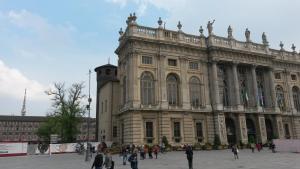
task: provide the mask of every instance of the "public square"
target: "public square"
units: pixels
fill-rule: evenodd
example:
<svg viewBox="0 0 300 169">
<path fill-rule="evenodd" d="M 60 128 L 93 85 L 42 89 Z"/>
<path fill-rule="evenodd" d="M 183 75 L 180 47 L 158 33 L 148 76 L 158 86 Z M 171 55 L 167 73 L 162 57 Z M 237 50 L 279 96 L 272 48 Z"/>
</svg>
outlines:
<svg viewBox="0 0 300 169">
<path fill-rule="evenodd" d="M 269 150 L 264 150 L 261 152 L 252 153 L 249 149 L 245 150 L 241 150 L 239 154 L 240 158 L 239 160 L 234 160 L 233 156 L 230 150 L 194 151 L 194 169 L 266 169 L 281 169 L 285 168 L 292 169 L 299 169 L 300 165 L 300 154 L 292 153 L 273 153 Z M 0 158 L 0 168 L 3 169 L 90 169 L 93 161 L 87 162 L 84 161 L 84 155 L 72 154 L 58 154 L 53 156 L 44 155 L 40 155 L 17 157 L 10 157 Z M 188 169 L 186 157 L 183 151 L 178 151 L 176 152 L 169 152 L 165 154 L 160 154 L 158 159 L 151 159 L 139 160 L 139 169 Z M 115 169 L 130 169 L 130 165 L 123 166 L 121 157 L 118 155 L 114 155 L 113 159 L 115 162 Z"/>
</svg>

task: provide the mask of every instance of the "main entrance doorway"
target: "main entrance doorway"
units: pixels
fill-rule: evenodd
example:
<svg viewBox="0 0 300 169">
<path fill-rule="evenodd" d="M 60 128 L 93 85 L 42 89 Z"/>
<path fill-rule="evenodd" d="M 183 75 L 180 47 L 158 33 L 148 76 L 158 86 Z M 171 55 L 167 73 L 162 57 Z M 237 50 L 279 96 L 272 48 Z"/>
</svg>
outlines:
<svg viewBox="0 0 300 169">
<path fill-rule="evenodd" d="M 248 138 L 248 142 L 250 142 L 255 143 L 256 137 L 256 132 L 255 125 L 252 119 L 246 119 L 247 130 Z"/>
<path fill-rule="evenodd" d="M 236 144 L 236 130 L 234 120 L 231 118 L 226 118 L 225 120 L 226 126 L 227 136 L 227 140 L 230 146 L 231 145 Z"/>
<path fill-rule="evenodd" d="M 269 119 L 265 119 L 266 128 L 267 136 L 267 140 L 269 141 L 273 139 L 274 135 L 272 124 L 272 121 Z"/>
</svg>

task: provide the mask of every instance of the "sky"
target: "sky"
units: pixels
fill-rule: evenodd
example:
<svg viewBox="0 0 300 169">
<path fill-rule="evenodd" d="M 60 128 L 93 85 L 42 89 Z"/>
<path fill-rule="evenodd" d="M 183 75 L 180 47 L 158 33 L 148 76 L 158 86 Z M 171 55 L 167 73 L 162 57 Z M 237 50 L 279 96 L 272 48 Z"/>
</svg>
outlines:
<svg viewBox="0 0 300 169">
<path fill-rule="evenodd" d="M 117 57 L 114 52 L 118 45 L 119 29 L 126 28 L 126 19 L 130 13 L 137 12 L 137 24 L 152 27 L 158 27 L 157 21 L 160 16 L 168 29 L 177 30 L 176 26 L 179 20 L 183 26 L 181 31 L 199 36 L 199 26 L 205 28 L 208 21 L 216 20 L 214 24 L 214 34 L 226 37 L 229 24 L 233 29 L 233 35 L 238 40 L 245 41 L 244 32 L 247 27 L 251 32 L 251 41 L 261 43 L 262 32 L 266 33 L 271 48 L 278 49 L 281 40 L 284 44 L 284 48 L 290 51 L 293 43 L 298 47 L 295 51 L 299 52 L 300 42 L 300 0 L 211 0 L 207 1 L 197 0 L 62 0 L 43 1 L 39 0 L 0 0 L 0 115 L 20 115 L 24 94 L 24 89 L 27 88 L 26 110 L 28 115 L 35 116 L 44 116 L 51 111 L 51 100 L 44 92 L 52 87 L 54 82 L 64 82 L 67 87 L 74 83 L 85 82 L 84 94 L 88 94 L 88 70 L 92 69 L 91 94 L 92 99 L 91 116 L 95 117 L 96 76 L 93 68 L 109 63 L 117 65 Z M 82 103 L 87 104 L 87 98 Z M 204 34 L 207 35 L 207 29 Z"/>
</svg>

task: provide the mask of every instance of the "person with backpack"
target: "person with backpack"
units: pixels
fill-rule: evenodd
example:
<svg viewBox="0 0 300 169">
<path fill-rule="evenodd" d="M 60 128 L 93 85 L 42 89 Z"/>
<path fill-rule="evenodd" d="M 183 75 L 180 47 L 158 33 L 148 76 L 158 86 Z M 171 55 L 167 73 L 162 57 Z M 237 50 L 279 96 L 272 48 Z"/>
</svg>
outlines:
<svg viewBox="0 0 300 169">
<path fill-rule="evenodd" d="M 105 156 L 105 158 L 104 165 L 106 169 L 111 169 L 112 167 L 113 160 L 112 162 L 112 157 L 109 151 L 106 151 Z"/>
<path fill-rule="evenodd" d="M 238 154 L 239 151 L 236 145 L 233 145 L 232 148 L 232 153 L 234 154 L 234 158 L 237 159 L 239 159 Z"/>
<path fill-rule="evenodd" d="M 102 169 L 103 163 L 103 154 L 99 153 L 95 156 L 95 158 L 91 168 L 92 169 L 95 167 L 95 169 Z"/>
<path fill-rule="evenodd" d="M 128 161 L 129 161 L 131 165 L 131 169 L 138 169 L 138 162 L 137 151 L 136 149 L 130 157 L 129 157 Z"/>
</svg>

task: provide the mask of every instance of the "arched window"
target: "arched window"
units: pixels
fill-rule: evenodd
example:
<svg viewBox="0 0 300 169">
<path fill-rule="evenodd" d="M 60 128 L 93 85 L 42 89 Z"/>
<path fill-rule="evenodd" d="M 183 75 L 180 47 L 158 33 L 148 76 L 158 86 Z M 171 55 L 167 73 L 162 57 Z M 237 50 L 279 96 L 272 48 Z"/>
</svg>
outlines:
<svg viewBox="0 0 300 169">
<path fill-rule="evenodd" d="M 196 77 L 192 77 L 190 80 L 189 84 L 190 90 L 190 101 L 192 106 L 195 107 L 199 107 L 200 105 L 201 91 L 200 93 L 201 87 L 200 80 Z"/>
<path fill-rule="evenodd" d="M 169 105 L 178 105 L 179 95 L 178 96 L 179 90 L 179 81 L 176 75 L 172 74 L 170 74 L 169 76 L 168 74 L 167 81 L 167 91 L 168 101 Z"/>
<path fill-rule="evenodd" d="M 153 105 L 154 103 L 154 80 L 152 74 L 149 72 L 144 72 L 141 77 L 141 103 L 144 105 Z"/>
<path fill-rule="evenodd" d="M 263 75 L 261 71 L 256 72 L 257 74 L 257 83 L 258 91 L 257 95 L 259 102 L 259 103 L 261 107 L 265 107 L 266 106 L 265 95 L 264 87 L 263 83 L 264 85 L 264 80 Z"/>
<path fill-rule="evenodd" d="M 244 106 L 244 107 L 248 107 L 249 105 L 249 94 L 247 88 L 247 69 L 244 67 L 240 67 L 238 70 L 238 75 L 240 90 L 240 95 L 241 101 Z"/>
<path fill-rule="evenodd" d="M 278 107 L 281 109 L 279 110 L 284 110 L 285 108 L 285 101 L 283 89 L 280 85 L 277 85 L 276 88 L 276 95 Z"/>
<path fill-rule="evenodd" d="M 127 100 L 127 82 L 126 75 L 123 79 L 123 104 L 125 104 Z"/>
<path fill-rule="evenodd" d="M 218 66 L 218 73 L 219 89 L 219 94 L 221 99 L 222 97 L 222 102 L 224 106 L 229 106 L 230 102 L 229 103 L 229 99 L 230 101 L 229 96 L 228 83 L 227 78 L 228 80 L 225 67 L 223 65 L 219 65 L 221 66 Z"/>
<path fill-rule="evenodd" d="M 294 103 L 294 107 L 299 113 L 300 109 L 300 99 L 299 101 L 300 96 L 298 95 L 300 95 L 299 90 L 299 88 L 295 86 L 292 88 L 293 98 Z"/>
</svg>

